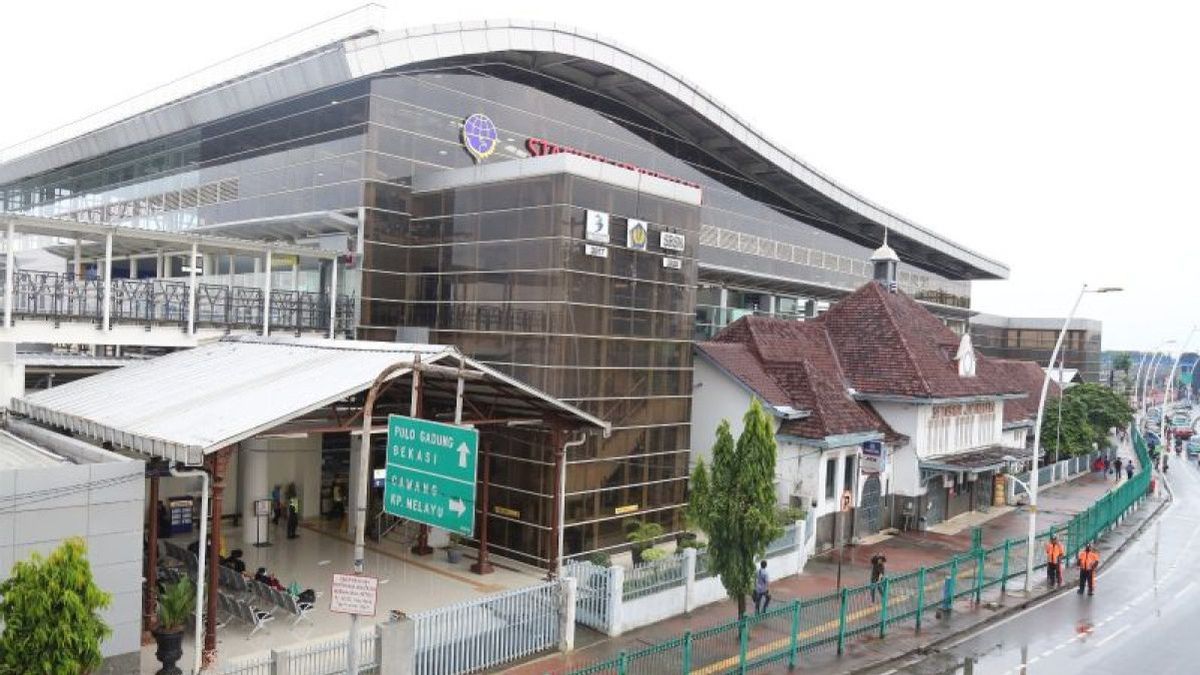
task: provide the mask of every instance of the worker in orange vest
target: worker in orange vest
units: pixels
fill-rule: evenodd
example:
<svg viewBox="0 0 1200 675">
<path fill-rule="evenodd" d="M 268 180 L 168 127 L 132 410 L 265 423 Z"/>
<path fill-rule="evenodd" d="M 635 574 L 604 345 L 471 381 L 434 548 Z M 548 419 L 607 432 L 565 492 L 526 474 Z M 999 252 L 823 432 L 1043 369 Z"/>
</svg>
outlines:
<svg viewBox="0 0 1200 675">
<path fill-rule="evenodd" d="M 1078 555 L 1078 560 L 1080 575 L 1078 594 L 1083 594 L 1085 583 L 1087 587 L 1089 596 L 1094 595 L 1095 573 L 1099 563 L 1099 558 L 1098 554 L 1089 542 L 1085 547 Z"/>
<path fill-rule="evenodd" d="M 1049 589 L 1053 589 L 1062 586 L 1062 560 L 1065 555 L 1065 551 L 1063 545 L 1058 540 L 1055 534 L 1051 533 L 1049 540 L 1045 545 L 1046 559 L 1046 565 Z"/>
</svg>

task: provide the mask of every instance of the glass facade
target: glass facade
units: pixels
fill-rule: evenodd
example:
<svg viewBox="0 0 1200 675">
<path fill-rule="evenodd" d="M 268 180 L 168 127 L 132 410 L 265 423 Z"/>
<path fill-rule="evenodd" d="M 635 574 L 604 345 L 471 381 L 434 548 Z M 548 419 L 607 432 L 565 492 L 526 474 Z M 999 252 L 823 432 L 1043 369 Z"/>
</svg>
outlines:
<svg viewBox="0 0 1200 675">
<path fill-rule="evenodd" d="M 613 423 L 613 438 L 574 449 L 568 459 L 565 548 L 569 555 L 623 545 L 623 520 L 637 518 L 661 522 L 669 533 L 679 528 L 688 461 L 692 339 L 704 339 L 744 313 L 771 313 L 800 320 L 818 315 L 835 299 L 869 279 L 869 249 L 821 228 L 823 216 L 795 210 L 766 186 L 733 171 L 664 121 L 593 91 L 508 64 L 478 63 L 386 73 L 322 90 L 0 186 L 0 209 L 166 231 L 327 211 L 358 218 L 359 230 L 343 242 L 355 259 L 339 277 L 342 291 L 358 295 L 357 335 L 363 339 L 443 341 Z M 462 143 L 462 120 L 475 112 L 492 118 L 500 136 L 487 164 L 528 158 L 530 138 L 565 145 L 701 186 L 702 205 L 695 207 L 565 175 L 413 194 L 421 176 L 475 165 Z M 537 562 L 549 555 L 551 444 L 524 440 L 495 447 L 494 504 L 492 539 L 509 554 Z M 942 277 L 914 264 L 900 264 L 900 287 L 946 316 L 960 316 L 970 303 L 970 282 Z M 621 245 L 627 217 L 650 221 L 652 251 L 661 226 L 686 234 L 680 270 L 662 267 L 662 251 L 640 253 Z M 585 256 L 580 233 L 587 208 L 611 213 L 614 239 L 608 259 Z"/>
<path fill-rule="evenodd" d="M 1033 361 L 1044 367 L 1048 364 L 1060 331 L 1055 328 L 1029 328 L 996 326 L 972 321 L 970 328 L 973 345 L 986 355 L 998 358 Z M 1101 382 L 1101 332 L 1097 330 L 1086 330 L 1072 329 L 1067 331 L 1063 344 L 1062 357 L 1064 368 L 1078 370 L 1082 380 L 1088 382 Z M 1020 320 L 1010 319 L 1014 323 Z"/>
</svg>

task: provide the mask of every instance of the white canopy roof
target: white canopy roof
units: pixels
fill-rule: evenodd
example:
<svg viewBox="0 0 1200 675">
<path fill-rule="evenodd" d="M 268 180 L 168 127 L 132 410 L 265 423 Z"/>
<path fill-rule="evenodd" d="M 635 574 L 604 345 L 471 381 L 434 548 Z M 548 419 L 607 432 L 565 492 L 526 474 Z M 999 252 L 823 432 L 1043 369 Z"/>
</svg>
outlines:
<svg viewBox="0 0 1200 675">
<path fill-rule="evenodd" d="M 195 465 L 203 462 L 203 456 L 366 390 L 385 366 L 412 361 L 419 355 L 422 363 L 459 367 L 460 352 L 449 346 L 316 339 L 240 337 L 182 351 L 13 399 L 12 410 L 42 423 L 143 453 Z M 468 387 L 493 398 L 519 399 L 517 409 L 528 416 L 551 415 L 573 419 L 577 426 L 608 432 L 608 424 L 471 359 L 462 358 L 464 369 L 484 376 Z M 401 368 L 396 378 L 412 371 Z"/>
</svg>

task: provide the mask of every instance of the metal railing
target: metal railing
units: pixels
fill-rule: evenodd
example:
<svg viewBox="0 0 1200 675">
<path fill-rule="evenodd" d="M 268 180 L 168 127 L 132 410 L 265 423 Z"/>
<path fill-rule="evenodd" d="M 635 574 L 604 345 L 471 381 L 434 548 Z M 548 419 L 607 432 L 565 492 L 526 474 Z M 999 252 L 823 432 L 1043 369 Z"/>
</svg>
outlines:
<svg viewBox="0 0 1200 675">
<path fill-rule="evenodd" d="M 568 561 L 563 567 L 563 577 L 576 579 L 576 622 L 603 632 L 608 632 L 612 620 L 611 595 L 613 568 L 599 565 L 586 560 Z"/>
<path fill-rule="evenodd" d="M 220 675 L 272 675 L 277 672 L 285 672 L 294 675 L 338 675 L 346 672 L 346 660 L 347 634 L 299 646 L 277 649 L 271 651 L 234 659 L 221 667 Z M 359 633 L 359 646 L 358 651 L 360 658 L 359 674 L 373 675 L 379 672 L 379 640 L 377 632 L 373 629 Z"/>
<path fill-rule="evenodd" d="M 670 588 L 683 585 L 685 581 L 684 574 L 684 560 L 681 552 L 676 552 L 662 559 L 653 561 L 640 563 L 625 572 L 622 590 L 623 600 L 629 600 L 658 592 Z"/>
<path fill-rule="evenodd" d="M 65 321 L 84 321 L 100 324 L 103 320 L 105 296 L 103 280 L 83 278 L 69 273 L 23 270 L 15 270 L 13 277 L 13 321 L 24 319 L 51 320 L 56 326 Z M 189 282 L 173 279 L 113 279 L 110 283 L 110 325 L 175 326 L 186 329 L 188 317 Z M 197 327 L 252 330 L 262 330 L 263 288 L 197 283 L 196 292 L 195 323 Z M 329 333 L 330 310 L 328 294 L 302 291 L 277 290 L 270 293 L 271 331 Z M 353 328 L 354 296 L 338 295 L 336 333 L 345 334 Z M 4 293 L 5 280 L 0 276 L 0 296 Z"/>
<path fill-rule="evenodd" d="M 981 545 L 937 565 L 883 578 L 878 582 L 845 588 L 814 597 L 799 599 L 759 614 L 679 636 L 575 671 L 571 675 L 640 673 L 743 672 L 772 663 L 784 663 L 794 668 L 802 654 L 830 648 L 842 655 L 848 640 L 860 635 L 883 636 L 905 623 L 919 630 L 929 611 L 952 605 L 955 600 L 981 601 L 983 591 L 1025 574 L 1027 539 L 1018 536 L 986 549 Z M 1045 567 L 1044 543 L 1053 532 L 1064 545 L 1067 560 L 1071 560 L 1086 543 L 1094 541 L 1147 495 L 1151 476 L 1151 465 L 1146 444 L 1136 429 L 1130 428 L 1140 468 L 1133 478 L 1120 484 L 1065 524 L 1047 529 L 1036 537 L 1035 570 Z M 751 650 L 750 632 L 755 636 Z"/>
<path fill-rule="evenodd" d="M 514 590 L 417 614 L 410 617 L 415 624 L 415 672 L 419 675 L 451 675 L 489 668 L 559 646 L 562 593 L 559 583 L 551 582 L 528 588 Z"/>
</svg>

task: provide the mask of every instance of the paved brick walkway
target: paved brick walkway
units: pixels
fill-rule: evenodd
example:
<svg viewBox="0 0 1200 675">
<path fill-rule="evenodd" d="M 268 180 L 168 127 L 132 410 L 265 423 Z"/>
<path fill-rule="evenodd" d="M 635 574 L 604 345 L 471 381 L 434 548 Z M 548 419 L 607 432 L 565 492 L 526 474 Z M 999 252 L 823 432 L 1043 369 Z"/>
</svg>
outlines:
<svg viewBox="0 0 1200 675">
<path fill-rule="evenodd" d="M 628 632 L 618 637 L 608 637 L 579 626 L 576 631 L 576 650 L 570 654 L 554 654 L 528 663 L 508 666 L 502 671 L 529 675 L 566 672 L 676 637 L 687 631 L 710 627 L 736 618 L 736 604 L 730 599 L 701 608 L 691 613 Z M 955 536 L 926 532 L 904 532 L 874 545 L 846 547 L 842 569 L 843 585 L 858 586 L 869 581 L 869 560 L 877 551 L 887 556 L 887 573 L 896 574 L 943 562 L 955 554 L 971 548 L 971 530 L 967 529 Z M 1039 492 L 1038 532 L 1052 525 L 1065 524 L 1077 513 L 1085 510 L 1116 484 L 1111 476 L 1091 473 Z M 773 602 L 779 603 L 826 593 L 836 588 L 837 559 L 835 551 L 810 559 L 802 574 L 772 582 Z M 884 640 L 856 639 L 848 643 L 846 655 L 841 660 L 870 661 L 901 653 L 927 643 L 938 630 L 952 631 L 955 620 L 933 623 L 918 636 L 902 630 Z M 1028 526 L 1027 508 L 1020 507 L 983 524 L 985 546 L 991 546 L 1010 537 L 1025 536 Z M 967 622 L 981 620 L 977 613 L 989 610 L 964 604 L 963 611 L 954 613 Z M 1119 453 L 1125 460 L 1132 456 L 1132 450 L 1123 446 Z"/>
</svg>

